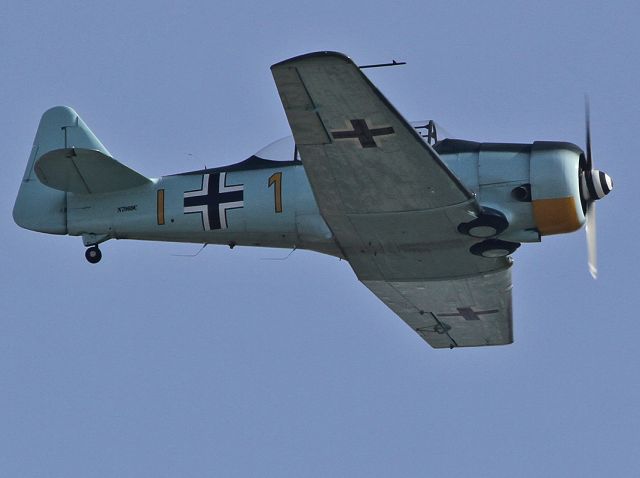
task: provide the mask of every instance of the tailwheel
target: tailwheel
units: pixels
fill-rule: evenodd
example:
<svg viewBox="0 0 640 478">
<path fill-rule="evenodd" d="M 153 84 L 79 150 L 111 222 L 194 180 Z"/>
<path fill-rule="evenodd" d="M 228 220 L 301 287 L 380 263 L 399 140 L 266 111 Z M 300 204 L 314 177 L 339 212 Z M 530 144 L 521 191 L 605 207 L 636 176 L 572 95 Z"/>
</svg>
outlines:
<svg viewBox="0 0 640 478">
<path fill-rule="evenodd" d="M 88 262 L 94 264 L 98 263 L 101 259 L 102 258 L 102 254 L 100 250 L 97 245 L 88 248 L 85 252 L 85 256 Z"/>
</svg>

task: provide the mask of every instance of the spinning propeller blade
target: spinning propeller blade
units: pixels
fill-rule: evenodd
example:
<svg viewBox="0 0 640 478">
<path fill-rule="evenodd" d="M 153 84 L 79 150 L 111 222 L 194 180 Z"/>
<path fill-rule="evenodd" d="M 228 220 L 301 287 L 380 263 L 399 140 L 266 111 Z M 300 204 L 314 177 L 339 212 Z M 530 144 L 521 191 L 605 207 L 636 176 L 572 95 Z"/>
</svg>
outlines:
<svg viewBox="0 0 640 478">
<path fill-rule="evenodd" d="M 596 213 L 595 202 L 592 201 L 587 203 L 586 210 L 586 220 L 585 229 L 587 242 L 588 258 L 588 265 L 591 276 L 595 279 L 597 278 L 597 244 L 596 221 Z M 585 94 L 585 121 L 586 143 L 586 165 L 587 171 L 592 171 L 593 165 L 591 143 L 590 120 L 590 109 L 589 98 Z"/>
<path fill-rule="evenodd" d="M 596 214 L 596 206 L 595 201 L 602 198 L 612 190 L 612 180 L 606 173 L 593 169 L 593 162 L 591 145 L 590 110 L 588 97 L 585 95 L 585 128 L 586 134 L 585 169 L 580 172 L 580 181 L 582 198 L 585 205 L 585 226 L 588 254 L 588 264 L 590 273 L 595 280 L 597 277 L 597 253 Z"/>
<path fill-rule="evenodd" d="M 593 168 L 592 157 L 591 144 L 590 121 L 590 109 L 589 98 L 585 94 L 585 120 L 586 142 L 586 167 L 587 171 L 591 171 Z"/>
<path fill-rule="evenodd" d="M 596 204 L 592 203 L 588 208 L 586 214 L 586 225 L 585 229 L 586 233 L 588 254 L 588 261 L 589 271 L 592 277 L 595 279 L 597 278 L 597 247 L 596 224 Z"/>
</svg>

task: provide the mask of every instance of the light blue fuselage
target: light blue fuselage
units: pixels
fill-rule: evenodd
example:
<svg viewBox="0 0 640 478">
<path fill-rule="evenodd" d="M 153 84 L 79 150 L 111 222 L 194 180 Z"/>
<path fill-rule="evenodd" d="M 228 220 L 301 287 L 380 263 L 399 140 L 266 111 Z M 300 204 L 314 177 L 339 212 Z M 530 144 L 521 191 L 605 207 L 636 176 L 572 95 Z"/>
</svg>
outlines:
<svg viewBox="0 0 640 478">
<path fill-rule="evenodd" d="M 319 212 L 302 165 L 285 163 L 282 167 L 263 167 L 226 172 L 226 185 L 242 185 L 242 206 L 222 211 L 211 202 L 203 212 L 185 213 L 185 192 L 202 190 L 205 175 L 220 174 L 217 170 L 164 177 L 152 180 L 152 185 L 104 195 L 68 195 L 67 226 L 69 235 L 106 235 L 112 238 L 237 245 L 310 249 L 340 256 L 329 230 Z M 217 226 L 213 220 L 206 230 L 207 214 L 225 218 Z M 278 174 L 279 187 L 271 179 Z M 280 195 L 278 201 L 280 207 L 276 210 L 276 194 Z M 223 193 L 219 200 L 224 205 L 225 198 Z M 202 193 L 203 203 L 207 201 Z"/>
<path fill-rule="evenodd" d="M 67 234 L 82 236 L 87 245 L 111 238 L 148 240 L 308 249 L 338 256 L 342 255 L 319 211 L 301 162 L 281 159 L 291 158 L 294 146 L 291 138 L 279 142 L 280 152 L 266 151 L 235 165 L 154 179 L 150 185 L 107 194 L 91 195 L 67 193 Z M 499 210 L 509 220 L 509 226 L 500 237 L 515 242 L 535 242 L 541 239 L 532 210 L 532 200 L 515 197 L 514 189 L 528 185 L 532 197 L 579 197 L 576 180 L 579 156 L 578 148 L 564 143 L 535 143 L 531 145 L 491 145 L 446 139 L 436 146 L 443 161 L 462 182 L 477 196 L 481 206 Z M 206 178 L 217 178 L 224 173 L 224 184 L 214 184 L 221 191 L 204 191 Z M 236 191 L 225 195 L 224 188 Z M 225 204 L 233 204 L 233 208 L 225 209 Z"/>
</svg>

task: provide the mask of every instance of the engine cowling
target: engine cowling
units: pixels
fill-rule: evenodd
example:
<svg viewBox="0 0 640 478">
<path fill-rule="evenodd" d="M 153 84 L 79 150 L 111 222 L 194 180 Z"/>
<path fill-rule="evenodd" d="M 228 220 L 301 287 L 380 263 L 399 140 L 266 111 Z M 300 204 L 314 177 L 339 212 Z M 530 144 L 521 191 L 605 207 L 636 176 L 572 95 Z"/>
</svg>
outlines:
<svg viewBox="0 0 640 478">
<path fill-rule="evenodd" d="M 583 150 L 574 144 L 565 142 L 538 141 L 532 144 L 510 143 L 479 143 L 461 140 L 445 139 L 434 146 L 439 155 L 456 176 L 476 195 L 483 211 L 497 211 L 507 222 L 507 228 L 493 228 L 497 237 L 502 240 L 514 242 L 538 242 L 542 236 L 572 232 L 578 229 L 587 222 L 589 206 L 612 190 L 612 180 L 607 174 L 591 168 Z M 459 227 L 459 232 L 480 238 L 476 231 L 485 232 L 473 221 Z"/>
<path fill-rule="evenodd" d="M 530 176 L 532 211 L 536 226 L 541 235 L 551 235 L 571 232 L 580 228 L 585 223 L 585 214 L 584 201 L 581 196 L 580 177 L 585 165 L 584 153 L 579 147 L 571 143 L 549 142 L 533 142 L 530 160 Z"/>
</svg>

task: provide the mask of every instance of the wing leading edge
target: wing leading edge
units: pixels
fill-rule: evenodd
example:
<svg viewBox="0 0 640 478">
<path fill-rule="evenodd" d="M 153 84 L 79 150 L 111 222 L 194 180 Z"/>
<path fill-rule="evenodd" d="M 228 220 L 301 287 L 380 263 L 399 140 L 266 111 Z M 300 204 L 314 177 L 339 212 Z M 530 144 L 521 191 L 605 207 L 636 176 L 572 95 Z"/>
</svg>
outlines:
<svg viewBox="0 0 640 478">
<path fill-rule="evenodd" d="M 336 241 L 359 279 L 377 296 L 434 347 L 489 345 L 511 343 L 511 259 L 478 257 L 468 253 L 474 239 L 458 233 L 457 226 L 478 216 L 479 206 L 474 196 L 442 162 L 435 151 L 427 144 L 350 59 L 340 53 L 320 52 L 293 58 L 272 66 L 272 72 L 307 175 L 322 214 L 333 233 Z"/>
</svg>

